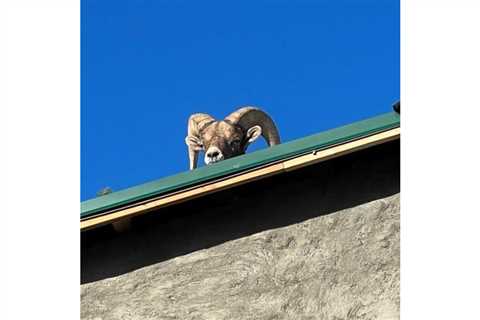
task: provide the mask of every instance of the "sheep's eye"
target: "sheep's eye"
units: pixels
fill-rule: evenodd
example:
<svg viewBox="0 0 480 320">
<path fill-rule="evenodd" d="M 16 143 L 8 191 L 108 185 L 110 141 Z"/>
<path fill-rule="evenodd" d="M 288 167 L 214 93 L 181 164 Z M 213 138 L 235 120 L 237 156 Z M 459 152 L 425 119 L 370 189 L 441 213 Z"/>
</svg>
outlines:
<svg viewBox="0 0 480 320">
<path fill-rule="evenodd" d="M 240 144 L 240 140 L 236 139 L 238 140 L 234 140 L 229 144 L 233 147 L 238 147 Z"/>
</svg>

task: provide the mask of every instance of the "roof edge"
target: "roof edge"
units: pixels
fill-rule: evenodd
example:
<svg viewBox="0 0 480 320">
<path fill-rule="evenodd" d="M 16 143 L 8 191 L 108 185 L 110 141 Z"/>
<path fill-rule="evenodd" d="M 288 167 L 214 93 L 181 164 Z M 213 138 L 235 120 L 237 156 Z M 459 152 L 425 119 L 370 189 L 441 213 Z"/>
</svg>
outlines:
<svg viewBox="0 0 480 320">
<path fill-rule="evenodd" d="M 284 160 L 317 150 L 325 149 L 377 133 L 395 128 L 400 126 L 400 116 L 395 112 L 391 112 L 305 137 L 247 154 L 222 161 L 212 165 L 181 173 L 119 191 L 81 202 L 81 220 L 87 219 L 117 208 L 123 207 L 170 193 L 186 189 L 213 180 L 238 174 Z"/>
<path fill-rule="evenodd" d="M 360 150 L 376 145 L 388 142 L 399 138 L 401 129 L 397 127 L 389 130 L 380 132 L 375 134 L 331 147 L 270 164 L 268 165 L 235 175 L 230 176 L 190 188 L 155 198 L 144 201 L 99 215 L 81 221 L 81 230 L 83 231 L 120 220 L 190 200 L 216 192 L 220 191 L 285 172 L 289 172 L 295 170 Z"/>
</svg>

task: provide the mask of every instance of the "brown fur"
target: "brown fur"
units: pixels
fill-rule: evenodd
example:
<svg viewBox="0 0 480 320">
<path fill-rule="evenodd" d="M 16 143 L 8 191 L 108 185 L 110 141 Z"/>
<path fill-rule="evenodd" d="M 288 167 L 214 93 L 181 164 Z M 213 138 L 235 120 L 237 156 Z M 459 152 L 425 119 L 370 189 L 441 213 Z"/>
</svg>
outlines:
<svg viewBox="0 0 480 320">
<path fill-rule="evenodd" d="M 217 121 L 209 115 L 204 113 L 199 113 L 191 115 L 188 122 L 188 134 L 185 140 L 188 148 L 190 163 L 190 170 L 197 167 L 198 153 L 202 150 L 206 152 L 205 163 L 212 163 L 233 157 L 239 155 L 244 154 L 249 144 L 262 135 L 270 146 L 275 145 L 280 143 L 280 138 L 276 127 L 272 120 L 266 113 L 255 107 L 245 107 L 237 110 L 221 121 Z"/>
<path fill-rule="evenodd" d="M 208 150 L 211 146 L 215 146 L 221 150 L 222 150 L 224 158 L 227 159 L 237 155 L 245 153 L 246 142 L 243 138 L 245 135 L 242 128 L 231 124 L 225 121 L 218 121 L 208 126 L 200 132 L 204 150 Z"/>
</svg>

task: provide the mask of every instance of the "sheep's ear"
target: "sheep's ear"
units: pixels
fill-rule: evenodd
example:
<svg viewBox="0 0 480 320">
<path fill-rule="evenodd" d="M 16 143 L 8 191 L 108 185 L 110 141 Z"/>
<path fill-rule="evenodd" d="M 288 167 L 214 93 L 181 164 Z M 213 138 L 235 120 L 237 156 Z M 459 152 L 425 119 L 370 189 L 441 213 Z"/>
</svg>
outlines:
<svg viewBox="0 0 480 320">
<path fill-rule="evenodd" d="M 187 136 L 185 139 L 186 144 L 192 149 L 195 151 L 199 151 L 203 150 L 203 144 L 201 140 L 198 137 L 194 136 Z"/>
<path fill-rule="evenodd" d="M 262 128 L 259 126 L 258 125 L 251 127 L 247 132 L 246 137 L 248 144 L 249 144 L 255 141 L 262 133 Z"/>
</svg>

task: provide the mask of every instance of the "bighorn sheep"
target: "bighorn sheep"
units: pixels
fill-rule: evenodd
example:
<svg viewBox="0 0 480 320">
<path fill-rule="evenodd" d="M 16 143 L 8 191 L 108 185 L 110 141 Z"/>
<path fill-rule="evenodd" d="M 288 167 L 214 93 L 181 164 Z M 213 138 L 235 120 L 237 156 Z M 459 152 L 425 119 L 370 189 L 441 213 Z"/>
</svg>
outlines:
<svg viewBox="0 0 480 320">
<path fill-rule="evenodd" d="M 208 114 L 200 113 L 191 115 L 188 121 L 188 134 L 185 140 L 188 147 L 190 166 L 190 170 L 196 169 L 197 165 L 198 155 L 201 150 L 205 151 L 205 156 L 204 160 L 207 165 L 245 153 L 247 147 L 261 135 L 265 138 L 269 146 L 280 144 L 280 139 L 278 131 L 272 119 L 263 111 L 254 107 L 243 107 L 232 113 L 220 122 L 216 120 Z"/>
</svg>

